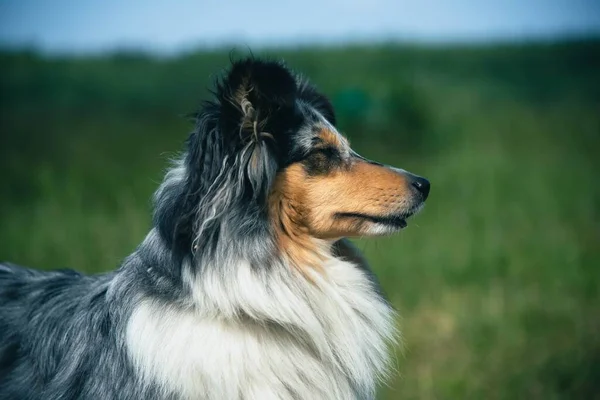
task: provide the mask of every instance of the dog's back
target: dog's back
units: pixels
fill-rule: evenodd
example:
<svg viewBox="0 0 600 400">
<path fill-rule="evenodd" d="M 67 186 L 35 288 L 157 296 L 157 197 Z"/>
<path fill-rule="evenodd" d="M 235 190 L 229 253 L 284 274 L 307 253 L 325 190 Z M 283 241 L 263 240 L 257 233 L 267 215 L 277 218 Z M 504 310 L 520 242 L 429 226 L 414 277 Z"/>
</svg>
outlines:
<svg viewBox="0 0 600 400">
<path fill-rule="evenodd" d="M 121 389 L 121 394 L 126 393 L 123 383 L 128 370 L 126 363 L 119 357 L 115 345 L 115 328 L 106 303 L 106 295 L 109 280 L 104 276 L 89 277 L 70 270 L 42 272 L 3 262 L 0 266 L 0 359 L 0 395 L 1 400 L 102 398 L 103 393 L 108 398 L 122 398 L 114 395 L 114 390 Z"/>
</svg>

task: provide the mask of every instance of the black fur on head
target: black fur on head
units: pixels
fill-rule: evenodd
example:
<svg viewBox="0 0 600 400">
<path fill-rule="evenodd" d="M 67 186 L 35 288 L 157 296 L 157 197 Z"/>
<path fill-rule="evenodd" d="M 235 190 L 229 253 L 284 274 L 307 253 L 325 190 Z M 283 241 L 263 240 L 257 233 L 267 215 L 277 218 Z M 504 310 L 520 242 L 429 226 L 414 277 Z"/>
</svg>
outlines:
<svg viewBox="0 0 600 400">
<path fill-rule="evenodd" d="M 297 133 L 307 117 L 302 104 L 310 104 L 333 124 L 335 119 L 330 103 L 310 85 L 294 76 L 281 63 L 251 59 L 234 62 L 224 77 L 217 81 L 213 100 L 207 101 L 195 116 L 195 128 L 187 140 L 187 151 L 177 167 L 169 172 L 155 197 L 156 207 L 154 221 L 162 237 L 175 254 L 209 254 L 220 240 L 241 241 L 268 236 L 267 201 L 269 192 L 277 172 L 298 157 L 298 149 L 294 143 Z"/>
</svg>

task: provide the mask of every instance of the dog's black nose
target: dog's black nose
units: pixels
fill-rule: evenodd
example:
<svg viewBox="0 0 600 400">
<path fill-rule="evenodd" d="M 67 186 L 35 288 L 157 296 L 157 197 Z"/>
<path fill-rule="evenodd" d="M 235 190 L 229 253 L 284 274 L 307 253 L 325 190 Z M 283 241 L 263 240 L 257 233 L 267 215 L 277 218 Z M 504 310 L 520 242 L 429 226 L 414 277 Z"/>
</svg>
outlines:
<svg viewBox="0 0 600 400">
<path fill-rule="evenodd" d="M 420 177 L 414 177 L 412 184 L 412 186 L 416 188 L 422 195 L 424 200 L 427 198 L 430 191 L 430 183 L 427 179 Z"/>
</svg>

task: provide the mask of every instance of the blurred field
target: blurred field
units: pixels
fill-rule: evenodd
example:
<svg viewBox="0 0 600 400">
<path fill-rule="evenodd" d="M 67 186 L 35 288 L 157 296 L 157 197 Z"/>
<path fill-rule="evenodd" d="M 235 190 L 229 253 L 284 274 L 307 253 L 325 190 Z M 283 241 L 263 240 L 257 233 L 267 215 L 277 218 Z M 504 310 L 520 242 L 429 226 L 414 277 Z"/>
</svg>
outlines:
<svg viewBox="0 0 600 400">
<path fill-rule="evenodd" d="M 600 61 L 600 41 L 581 41 L 569 43 L 460 48 L 425 48 L 391 46 L 307 49 L 269 53 L 310 77 L 336 102 L 341 128 L 361 154 L 429 177 L 433 187 L 426 210 L 396 237 L 359 241 L 401 316 L 406 347 L 397 353 L 399 374 L 383 392 L 381 399 L 600 399 Z M 191 126 L 180 116 L 196 109 L 216 71 L 228 64 L 229 52 L 216 50 L 157 61 L 142 54 L 124 53 L 103 57 L 45 59 L 30 52 L 0 53 L 0 258 L 42 268 L 70 267 L 89 272 L 112 270 L 141 241 L 150 226 L 150 197 L 171 157 L 178 151 Z"/>
</svg>

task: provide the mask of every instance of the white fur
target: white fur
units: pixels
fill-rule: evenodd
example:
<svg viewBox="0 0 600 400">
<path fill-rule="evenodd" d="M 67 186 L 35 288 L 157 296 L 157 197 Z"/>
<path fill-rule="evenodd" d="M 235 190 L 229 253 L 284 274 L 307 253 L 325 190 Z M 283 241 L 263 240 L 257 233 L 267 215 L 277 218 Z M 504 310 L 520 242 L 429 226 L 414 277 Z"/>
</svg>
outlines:
<svg viewBox="0 0 600 400">
<path fill-rule="evenodd" d="M 398 231 L 397 227 L 386 224 L 380 223 L 371 223 L 367 231 L 370 236 L 379 236 L 388 235 L 394 233 Z"/>
<path fill-rule="evenodd" d="M 127 347 L 138 372 L 147 383 L 157 383 L 167 393 L 183 399 L 227 400 L 360 399 L 373 399 L 377 380 L 384 375 L 389 364 L 387 345 L 395 338 L 394 313 L 378 295 L 364 273 L 351 263 L 331 257 L 323 264 L 323 272 L 314 272 L 312 283 L 289 265 L 279 264 L 260 270 L 253 269 L 245 262 L 238 262 L 216 268 L 204 268 L 205 273 L 194 276 L 189 265 L 184 269 L 195 303 L 186 308 L 161 303 L 147 298 L 137 306 L 128 324 Z"/>
</svg>

